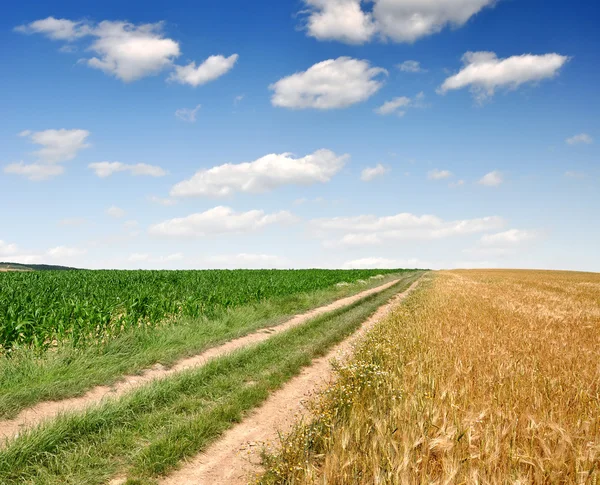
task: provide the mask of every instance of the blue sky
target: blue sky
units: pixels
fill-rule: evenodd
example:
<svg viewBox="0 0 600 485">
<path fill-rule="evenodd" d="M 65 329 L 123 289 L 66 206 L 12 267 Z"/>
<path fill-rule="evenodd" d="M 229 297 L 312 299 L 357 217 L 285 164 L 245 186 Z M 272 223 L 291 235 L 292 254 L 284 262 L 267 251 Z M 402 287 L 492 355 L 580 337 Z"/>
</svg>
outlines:
<svg viewBox="0 0 600 485">
<path fill-rule="evenodd" d="M 120 2 L 19 2 L 6 8 L 0 22 L 0 208 L 0 260 L 65 264 L 93 268 L 320 267 L 530 267 L 600 271 L 600 189 L 600 36 L 597 32 L 600 8 L 590 1 L 521 0 L 375 0 L 302 0 L 286 2 L 225 0 L 220 2 Z"/>
</svg>

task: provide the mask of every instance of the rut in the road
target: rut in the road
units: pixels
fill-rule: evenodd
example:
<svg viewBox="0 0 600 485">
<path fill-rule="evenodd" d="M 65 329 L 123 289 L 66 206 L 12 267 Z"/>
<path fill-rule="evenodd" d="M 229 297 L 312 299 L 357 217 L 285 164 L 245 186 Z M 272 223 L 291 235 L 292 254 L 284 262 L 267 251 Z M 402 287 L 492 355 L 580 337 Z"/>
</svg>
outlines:
<svg viewBox="0 0 600 485">
<path fill-rule="evenodd" d="M 51 419 L 64 412 L 80 411 L 91 405 L 96 404 L 106 398 L 115 398 L 123 395 L 132 390 L 155 380 L 167 377 L 187 369 L 196 368 L 203 365 L 208 361 L 249 345 L 267 340 L 271 336 L 285 331 L 319 315 L 347 306 L 369 295 L 383 291 L 400 280 L 396 279 L 380 286 L 372 288 L 351 296 L 337 300 L 328 305 L 322 306 L 296 316 L 277 326 L 265 328 L 209 349 L 197 355 L 184 359 L 167 369 L 159 365 L 145 371 L 138 375 L 128 375 L 112 386 L 98 386 L 86 392 L 83 396 L 56 401 L 46 401 L 37 404 L 20 412 L 15 419 L 0 421 L 0 448 L 4 439 L 9 439 L 18 435 L 21 431 L 37 425 Z"/>
<path fill-rule="evenodd" d="M 280 432 L 285 433 L 298 418 L 306 412 L 303 404 L 309 397 L 331 381 L 333 374 L 331 359 L 344 360 L 350 355 L 357 340 L 392 311 L 393 307 L 405 298 L 417 286 L 418 280 L 405 291 L 392 298 L 389 302 L 382 306 L 350 337 L 336 346 L 323 357 L 316 359 L 298 375 L 269 397 L 264 404 L 240 423 L 231 428 L 218 440 L 182 467 L 161 481 L 160 485 L 244 485 L 261 470 L 260 455 L 263 444 L 276 442 Z M 123 479 L 116 479 L 113 484 L 124 483 Z"/>
</svg>

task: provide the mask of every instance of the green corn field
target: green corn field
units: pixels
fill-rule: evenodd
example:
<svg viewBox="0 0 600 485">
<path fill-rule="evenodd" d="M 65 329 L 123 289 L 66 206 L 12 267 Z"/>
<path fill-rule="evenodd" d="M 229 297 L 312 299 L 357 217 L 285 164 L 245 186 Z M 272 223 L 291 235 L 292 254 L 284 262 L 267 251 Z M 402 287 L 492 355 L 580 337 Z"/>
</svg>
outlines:
<svg viewBox="0 0 600 485">
<path fill-rule="evenodd" d="M 67 342 L 75 346 L 105 341 L 131 328 L 161 324 L 180 316 L 210 318 L 228 309 L 272 299 L 321 290 L 342 282 L 350 282 L 400 270 L 215 270 L 193 271 L 126 271 L 112 270 L 90 271 L 0 272 L 0 352 L 5 354 L 17 347 L 47 348 L 60 342 Z"/>
</svg>

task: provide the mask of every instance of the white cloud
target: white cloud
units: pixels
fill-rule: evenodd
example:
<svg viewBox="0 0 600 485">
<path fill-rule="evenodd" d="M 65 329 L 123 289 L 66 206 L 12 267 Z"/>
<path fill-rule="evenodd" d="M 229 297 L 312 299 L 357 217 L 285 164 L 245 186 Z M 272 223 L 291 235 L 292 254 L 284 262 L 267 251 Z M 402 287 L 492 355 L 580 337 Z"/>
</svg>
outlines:
<svg viewBox="0 0 600 485">
<path fill-rule="evenodd" d="M 344 108 L 366 100 L 381 88 L 383 84 L 377 77 L 388 72 L 384 69 L 370 66 L 368 61 L 355 59 L 347 57 L 340 57 L 336 59 L 331 59 L 315 64 L 305 71 L 296 73 L 281 79 L 268 87 L 274 92 L 271 101 L 274 106 L 296 109 L 314 108 L 319 109 L 329 109 Z"/>
<path fill-rule="evenodd" d="M 70 258 L 80 256 L 85 254 L 88 252 L 84 249 L 72 247 L 63 246 L 59 246 L 49 249 L 46 254 L 51 258 L 54 259 Z"/>
<path fill-rule="evenodd" d="M 405 114 L 405 110 L 399 110 L 399 108 L 407 107 L 411 102 L 410 98 L 406 97 L 396 97 L 389 101 L 387 101 L 381 106 L 375 110 L 376 114 L 385 115 L 391 114 L 395 112 L 401 116 Z"/>
<path fill-rule="evenodd" d="M 425 107 L 424 100 L 425 96 L 423 92 L 421 92 L 416 95 L 414 99 L 405 96 L 393 98 L 392 100 L 386 102 L 381 106 L 374 110 L 377 114 L 383 115 L 387 115 L 395 113 L 399 116 L 404 116 L 407 108 L 412 107 L 417 108 L 421 108 Z"/>
<path fill-rule="evenodd" d="M 106 214 L 114 218 L 120 218 L 124 217 L 126 213 L 123 209 L 116 206 L 111 206 L 106 210 Z"/>
<path fill-rule="evenodd" d="M 324 246 L 329 247 L 378 245 L 389 241 L 408 240 L 431 240 L 501 229 L 505 224 L 504 218 L 496 216 L 462 220 L 446 221 L 434 215 L 425 215 L 419 216 L 409 213 L 400 213 L 395 215 L 380 217 L 372 215 L 364 215 L 352 217 L 341 217 L 314 219 L 309 224 L 319 236 L 325 238 Z"/>
<path fill-rule="evenodd" d="M 134 81 L 143 77 L 156 74 L 164 69 L 172 66 L 173 60 L 180 55 L 179 44 L 170 38 L 165 38 L 162 32 L 162 23 L 136 25 L 131 23 L 120 21 L 103 21 L 97 24 L 80 21 L 76 22 L 66 19 L 56 19 L 51 16 L 46 19 L 39 20 L 24 26 L 19 26 L 16 30 L 26 33 L 41 33 L 54 40 L 74 41 L 79 38 L 90 37 L 94 39 L 87 50 L 95 52 L 96 56 L 82 61 L 92 68 L 99 69 L 126 82 Z"/>
<path fill-rule="evenodd" d="M 337 40 L 342 42 L 358 44 L 370 41 L 376 34 L 383 40 L 390 39 L 397 42 L 413 42 L 422 37 L 437 33 L 447 26 L 459 27 L 466 23 L 471 17 L 487 6 L 494 5 L 494 0 L 373 0 L 371 10 L 363 10 L 363 5 L 370 8 L 371 2 L 356 0 L 303 0 L 309 9 L 303 13 L 308 13 L 306 29 L 309 36 L 322 40 Z"/>
<path fill-rule="evenodd" d="M 85 218 L 66 218 L 60 220 L 59 223 L 60 226 L 65 226 L 76 227 L 84 225 L 88 222 Z"/>
<path fill-rule="evenodd" d="M 33 181 L 39 181 L 60 175 L 64 172 L 65 168 L 61 165 L 55 165 L 40 163 L 26 164 L 22 162 L 6 165 L 3 169 L 5 173 L 10 174 L 21 175 Z"/>
<path fill-rule="evenodd" d="M 445 170 L 434 169 L 434 170 L 429 171 L 427 175 L 427 178 L 431 180 L 440 180 L 449 178 L 453 176 L 452 172 Z"/>
<path fill-rule="evenodd" d="M 38 33 L 43 34 L 54 40 L 72 41 L 83 36 L 89 35 L 90 31 L 89 26 L 83 21 L 76 22 L 66 19 L 57 19 L 53 17 L 49 17 L 45 19 L 35 21 L 29 24 L 16 27 L 15 31 L 28 34 Z"/>
<path fill-rule="evenodd" d="M 179 45 L 176 41 L 164 37 L 162 31 L 162 23 L 146 24 L 135 25 L 127 22 L 115 21 L 102 21 L 90 32 L 96 39 L 89 48 L 99 55 L 87 60 L 87 64 L 91 67 L 99 69 L 126 82 L 130 82 L 147 76 L 156 74 L 166 68 L 171 66 L 174 59 L 180 55 Z"/>
<path fill-rule="evenodd" d="M 0 240 L 0 257 L 10 257 L 11 260 L 22 264 L 27 264 L 42 263 L 46 259 L 52 259 L 54 263 L 58 262 L 68 264 L 70 259 L 78 257 L 87 253 L 87 250 L 79 248 L 66 246 L 59 246 L 49 249 L 42 254 L 23 254 L 16 244 L 9 244 Z"/>
<path fill-rule="evenodd" d="M 166 207 L 171 206 L 173 206 L 177 204 L 177 200 L 170 198 L 163 198 L 156 196 L 150 196 L 149 199 L 152 202 L 162 205 Z"/>
<path fill-rule="evenodd" d="M 184 84 L 188 84 L 194 87 L 205 84 L 218 78 L 225 74 L 232 69 L 238 59 L 238 54 L 234 54 L 228 57 L 220 55 L 215 55 L 211 56 L 202 63 L 196 67 L 196 63 L 192 62 L 184 66 L 175 66 L 175 71 L 169 76 L 169 80 Z"/>
<path fill-rule="evenodd" d="M 486 234 L 481 237 L 480 242 L 481 246 L 511 246 L 535 239 L 540 235 L 535 231 L 512 229 L 506 231 L 493 234 Z"/>
<path fill-rule="evenodd" d="M 148 230 L 150 234 L 162 236 L 187 237 L 198 237 L 231 233 L 243 233 L 252 232 L 274 224 L 292 223 L 295 219 L 293 215 L 286 210 L 271 214 L 266 214 L 261 210 L 252 210 L 245 212 L 236 212 L 227 207 L 218 206 L 204 212 L 192 214 L 186 217 L 167 220 L 151 226 Z"/>
<path fill-rule="evenodd" d="M 245 95 L 241 94 L 243 95 L 239 95 L 234 98 L 234 106 L 237 106 L 245 97 Z"/>
<path fill-rule="evenodd" d="M 176 110 L 175 115 L 178 118 L 184 121 L 190 122 L 192 123 L 196 121 L 196 113 L 200 110 L 201 106 L 199 103 L 195 108 L 191 109 L 187 108 L 183 108 Z"/>
<path fill-rule="evenodd" d="M 397 66 L 401 71 L 410 73 L 414 73 L 427 72 L 427 70 L 422 68 L 419 61 L 411 60 L 407 60 Z"/>
<path fill-rule="evenodd" d="M 482 51 L 483 52 L 467 52 L 462 58 L 464 66 L 458 73 L 447 78 L 438 90 L 439 95 L 449 91 L 469 87 L 477 100 L 481 102 L 494 95 L 496 89 L 503 87 L 514 89 L 525 83 L 535 82 L 556 76 L 561 67 L 568 61 L 568 57 L 553 53 L 541 55 L 524 54 L 503 59 L 499 59 L 495 53 Z"/>
<path fill-rule="evenodd" d="M 94 171 L 96 176 L 103 178 L 108 177 L 118 172 L 128 172 L 134 176 L 143 176 L 160 177 L 164 176 L 168 173 L 159 166 L 155 166 L 143 163 L 133 164 L 126 164 L 119 162 L 109 162 L 105 161 L 105 162 L 92 163 L 87 166 Z"/>
<path fill-rule="evenodd" d="M 361 181 L 368 182 L 389 172 L 389 169 L 385 167 L 380 163 L 373 167 L 367 167 L 361 171 Z"/>
<path fill-rule="evenodd" d="M 352 44 L 359 44 L 368 41 L 376 31 L 376 27 L 370 14 L 362 12 L 360 0 L 305 0 L 310 12 L 307 22 L 307 31 L 309 35 L 320 40 L 337 40 Z"/>
<path fill-rule="evenodd" d="M 267 191 L 283 185 L 290 184 L 307 185 L 328 182 L 345 164 L 350 155 L 338 155 L 328 149 L 322 149 L 301 158 L 295 158 L 289 153 L 266 155 L 252 162 L 236 164 L 226 164 L 197 172 L 194 176 L 175 185 L 171 191 L 171 196 L 211 196 L 216 197 L 227 196 L 237 192 L 258 193 Z"/>
<path fill-rule="evenodd" d="M 18 253 L 19 249 L 17 245 L 13 243 L 10 244 L 2 240 L 0 240 L 0 256 L 8 256 L 13 255 Z"/>
<path fill-rule="evenodd" d="M 581 133 L 581 134 L 576 135 L 567 139 L 566 138 L 566 143 L 570 145 L 585 144 L 590 144 L 594 143 L 592 138 L 589 134 L 585 133 Z"/>
<path fill-rule="evenodd" d="M 496 0 L 374 0 L 373 15 L 378 25 L 378 29 L 382 36 L 398 42 L 413 42 L 422 37 L 437 33 L 447 26 L 459 27 L 463 25 L 474 15 L 484 8 L 494 4 Z"/>
<path fill-rule="evenodd" d="M 193 62 L 185 66 L 174 65 L 174 61 L 181 54 L 178 42 L 165 36 L 163 32 L 163 22 L 138 24 L 121 21 L 104 21 L 97 23 L 48 18 L 15 28 L 18 32 L 43 34 L 52 39 L 70 42 L 86 37 L 92 39 L 86 50 L 96 53 L 94 57 L 80 60 L 90 67 L 101 70 L 126 82 L 134 81 L 147 76 L 155 75 L 166 69 L 175 69 L 168 79 L 197 86 L 218 78 L 232 68 L 238 57 L 237 53 L 227 58 L 220 55 L 211 56 L 198 67 Z M 68 45 L 61 50 L 71 52 L 76 50 L 74 46 Z"/>
<path fill-rule="evenodd" d="M 388 269 L 411 268 L 428 268 L 431 266 L 416 258 L 398 260 L 400 259 L 392 259 L 380 257 L 368 257 L 349 261 L 342 264 L 342 269 Z"/>
<path fill-rule="evenodd" d="M 218 255 L 207 258 L 206 262 L 213 267 L 224 268 L 264 269 L 279 268 L 286 266 L 286 259 L 279 256 L 266 254 L 238 253 L 240 254 L 224 255 Z"/>
<path fill-rule="evenodd" d="M 23 161 L 10 164 L 4 167 L 4 173 L 20 175 L 36 182 L 60 175 L 66 170 L 60 163 L 70 160 L 76 157 L 79 151 L 91 146 L 85 142 L 90 133 L 86 130 L 78 129 L 50 129 L 45 131 L 34 132 L 27 130 L 22 131 L 19 136 L 29 138 L 31 142 L 43 148 L 32 153 L 39 160 L 35 163 L 27 164 Z"/>
<path fill-rule="evenodd" d="M 34 132 L 27 130 L 20 133 L 19 136 L 28 137 L 32 143 L 42 146 L 42 148 L 34 153 L 40 161 L 47 163 L 58 163 L 74 159 L 78 152 L 91 146 L 85 142 L 91 132 L 81 129 L 50 129 L 45 131 Z"/>
<path fill-rule="evenodd" d="M 483 176 L 478 182 L 480 185 L 489 186 L 498 186 L 503 183 L 504 179 L 502 173 L 498 171 L 492 171 Z"/>
</svg>

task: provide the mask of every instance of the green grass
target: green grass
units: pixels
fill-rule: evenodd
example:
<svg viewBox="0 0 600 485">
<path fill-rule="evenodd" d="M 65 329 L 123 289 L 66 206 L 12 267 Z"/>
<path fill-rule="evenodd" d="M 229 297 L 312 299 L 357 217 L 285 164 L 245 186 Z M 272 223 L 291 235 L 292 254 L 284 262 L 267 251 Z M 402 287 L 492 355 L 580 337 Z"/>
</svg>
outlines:
<svg viewBox="0 0 600 485">
<path fill-rule="evenodd" d="M 12 418 L 23 409 L 45 400 L 57 400 L 77 396 L 98 385 L 111 385 L 124 375 L 137 373 L 158 363 L 168 367 L 178 360 L 201 352 L 209 348 L 260 329 L 276 325 L 293 315 L 384 283 L 398 277 L 398 274 L 391 274 L 382 279 L 370 280 L 365 284 L 355 284 L 273 299 L 259 303 L 233 309 L 215 318 L 181 318 L 173 324 L 137 329 L 121 334 L 103 345 L 75 348 L 69 345 L 64 345 L 40 355 L 36 350 L 23 349 L 9 357 L 0 358 L 0 419 Z"/>
<path fill-rule="evenodd" d="M 404 275 L 401 282 L 380 293 L 372 295 L 349 306 L 310 320 L 305 324 L 273 337 L 264 342 L 210 362 L 205 366 L 179 374 L 139 389 L 118 400 L 109 401 L 82 414 L 61 417 L 49 424 L 23 435 L 10 443 L 0 454 L 0 484 L 100 484 L 117 474 L 126 473 L 131 483 L 149 484 L 178 465 L 183 458 L 195 455 L 228 428 L 242 419 L 244 413 L 262 403 L 269 394 L 295 375 L 305 366 L 356 330 L 364 320 L 393 295 L 409 286 L 420 274 Z"/>
</svg>

